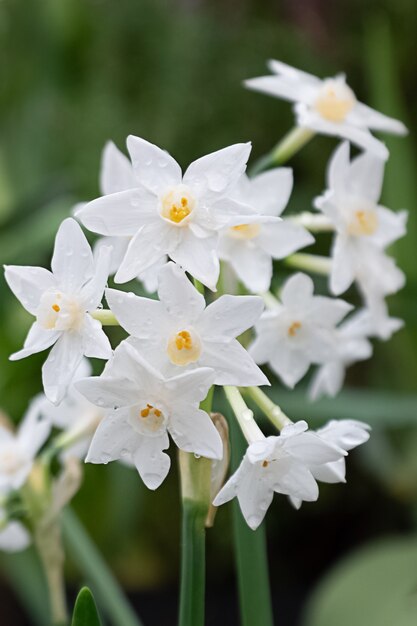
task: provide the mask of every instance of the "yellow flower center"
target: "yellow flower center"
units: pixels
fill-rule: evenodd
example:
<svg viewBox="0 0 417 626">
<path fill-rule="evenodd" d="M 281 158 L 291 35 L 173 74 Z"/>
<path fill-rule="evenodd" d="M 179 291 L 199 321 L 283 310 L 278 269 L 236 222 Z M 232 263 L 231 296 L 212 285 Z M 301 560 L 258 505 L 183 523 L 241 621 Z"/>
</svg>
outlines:
<svg viewBox="0 0 417 626">
<path fill-rule="evenodd" d="M 339 123 L 344 121 L 349 113 L 355 105 L 356 99 L 353 92 L 343 81 L 331 79 L 327 79 L 324 83 L 314 103 L 314 107 L 319 114 L 325 119 L 331 122 Z"/>
<path fill-rule="evenodd" d="M 229 235 L 234 238 L 239 239 L 245 239 L 249 240 L 254 238 L 259 235 L 260 229 L 260 225 L 256 223 L 249 224 L 242 224 L 234 226 L 229 229 Z"/>
<path fill-rule="evenodd" d="M 264 468 L 268 467 L 269 463 L 268 461 L 264 460 L 262 463 L 262 467 Z"/>
<path fill-rule="evenodd" d="M 195 207 L 196 203 L 195 199 L 188 188 L 184 185 L 179 185 L 170 190 L 162 197 L 161 204 L 161 215 L 175 224 L 179 225 L 183 225 L 182 222 L 191 215 Z"/>
<path fill-rule="evenodd" d="M 77 300 L 60 292 L 48 291 L 42 295 L 37 313 L 37 321 L 44 329 L 51 330 L 66 330 L 79 328 L 83 321 L 84 315 Z"/>
<path fill-rule="evenodd" d="M 295 321 L 289 326 L 288 331 L 288 335 L 291 337 L 295 337 L 302 326 L 301 322 L 297 321 Z"/>
<path fill-rule="evenodd" d="M 183 366 L 197 361 L 201 354 L 201 343 L 199 338 L 195 332 L 191 330 L 181 330 L 169 339 L 167 349 L 168 356 L 173 364 Z"/>
<path fill-rule="evenodd" d="M 142 427 L 148 432 L 155 432 L 159 430 L 164 423 L 164 416 L 161 410 L 155 407 L 151 404 L 147 403 L 145 407 L 140 410 L 139 414 L 141 422 Z"/>
<path fill-rule="evenodd" d="M 354 212 L 353 218 L 350 222 L 348 227 L 348 231 L 350 235 L 357 236 L 369 236 L 373 234 L 377 230 L 378 226 L 378 217 L 376 211 L 373 209 L 362 209 Z"/>
</svg>

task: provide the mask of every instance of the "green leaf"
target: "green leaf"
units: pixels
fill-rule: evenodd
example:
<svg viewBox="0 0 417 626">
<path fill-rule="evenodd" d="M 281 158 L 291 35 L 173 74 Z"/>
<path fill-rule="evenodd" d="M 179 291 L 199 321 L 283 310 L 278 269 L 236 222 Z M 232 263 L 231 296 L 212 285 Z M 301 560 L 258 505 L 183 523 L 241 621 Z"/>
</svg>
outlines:
<svg viewBox="0 0 417 626">
<path fill-rule="evenodd" d="M 101 626 L 101 622 L 92 593 L 87 587 L 83 587 L 78 594 L 75 605 L 72 620 L 72 626 Z"/>
<path fill-rule="evenodd" d="M 367 626 L 415 626 L 417 618 L 417 540 L 413 538 L 401 538 L 380 541 L 357 551 L 339 564 L 321 583 L 312 598 L 307 608 L 304 626 Z"/>
</svg>

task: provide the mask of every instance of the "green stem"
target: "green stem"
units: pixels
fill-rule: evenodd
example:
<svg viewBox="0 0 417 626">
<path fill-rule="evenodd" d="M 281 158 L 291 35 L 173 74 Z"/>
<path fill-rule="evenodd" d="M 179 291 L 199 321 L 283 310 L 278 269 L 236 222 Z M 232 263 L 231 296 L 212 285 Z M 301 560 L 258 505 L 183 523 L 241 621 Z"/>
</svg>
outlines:
<svg viewBox="0 0 417 626">
<path fill-rule="evenodd" d="M 212 385 L 209 390 L 206 397 L 200 404 L 200 409 L 205 411 L 210 415 L 212 408 L 214 393 L 214 389 L 215 389 L 214 385 Z"/>
<path fill-rule="evenodd" d="M 248 443 L 264 438 L 264 436 L 253 417 L 253 413 L 246 404 L 240 392 L 236 387 L 228 386 L 224 386 L 224 392 L 227 400 L 234 413 L 237 421 L 244 436 Z"/>
<path fill-rule="evenodd" d="M 260 526 L 256 531 L 252 531 L 247 525 L 243 517 L 236 499 L 233 500 L 233 524 L 235 555 L 238 581 L 239 601 L 242 626 L 274 626 L 269 580 L 266 538 L 264 526 Z M 232 455 L 231 459 L 232 471 L 236 470 L 239 465 L 246 450 L 245 441 L 235 419 L 229 419 Z"/>
<path fill-rule="evenodd" d="M 118 326 L 120 325 L 114 314 L 111 310 L 105 309 L 97 309 L 97 310 L 90 312 L 91 317 L 101 322 L 102 325 L 107 326 Z"/>
<path fill-rule="evenodd" d="M 96 547 L 88 535 L 85 529 L 73 511 L 68 506 L 64 511 L 62 517 L 63 532 L 68 551 L 75 563 L 91 585 L 93 591 L 103 609 L 107 614 L 111 623 L 115 626 L 142 626 L 142 622 L 135 614 L 128 602 L 119 584 Z"/>
<path fill-rule="evenodd" d="M 314 137 L 315 132 L 309 129 L 300 127 L 295 127 L 274 147 L 272 151 L 257 161 L 251 169 L 249 175 L 254 176 L 264 171 L 281 165 L 285 163 Z"/>
<path fill-rule="evenodd" d="M 331 271 L 331 259 L 328 257 L 304 253 L 296 253 L 286 258 L 284 261 L 286 265 L 292 268 L 299 269 L 323 275 L 328 276 Z"/>
<path fill-rule="evenodd" d="M 244 390 L 252 399 L 276 428 L 281 431 L 284 426 L 291 424 L 292 422 L 281 409 L 281 408 L 277 405 L 258 387 L 249 387 Z"/>
<path fill-rule="evenodd" d="M 291 221 L 305 228 L 311 232 L 316 233 L 333 232 L 335 229 L 334 225 L 329 219 L 326 215 L 321 214 L 317 214 L 307 211 L 305 211 L 295 215 L 290 216 Z"/>
<path fill-rule="evenodd" d="M 53 626 L 62 626 L 67 624 L 68 618 L 65 590 L 65 583 L 63 570 L 64 566 L 64 553 L 62 548 L 61 533 L 58 523 L 51 523 L 46 526 L 40 525 L 35 529 L 34 538 L 34 542 L 43 567 L 48 589 L 52 622 Z"/>
<path fill-rule="evenodd" d="M 205 626 L 205 522 L 210 504 L 211 460 L 202 457 L 197 459 L 193 454 L 179 451 L 182 499 L 182 533 L 181 556 L 181 580 L 179 618 L 178 622 L 179 626 Z"/>
</svg>

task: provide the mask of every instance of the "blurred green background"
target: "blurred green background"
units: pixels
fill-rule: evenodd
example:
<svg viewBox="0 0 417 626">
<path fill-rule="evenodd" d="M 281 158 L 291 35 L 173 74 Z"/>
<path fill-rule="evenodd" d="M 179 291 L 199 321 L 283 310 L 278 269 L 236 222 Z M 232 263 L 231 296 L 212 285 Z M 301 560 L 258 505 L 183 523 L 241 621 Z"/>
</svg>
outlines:
<svg viewBox="0 0 417 626">
<path fill-rule="evenodd" d="M 359 99 L 407 123 L 411 135 L 405 139 L 383 137 L 392 153 L 387 168 L 382 202 L 393 209 L 409 208 L 409 235 L 392 250 L 407 275 L 407 288 L 389 300 L 391 314 L 404 318 L 406 325 L 389 343 L 376 343 L 374 358 L 349 370 L 347 389 L 336 399 L 309 405 L 303 385 L 292 394 L 275 384 L 273 395 L 289 415 L 316 424 L 332 417 L 352 417 L 370 422 L 374 430 L 370 444 L 349 456 L 347 486 L 323 486 L 319 502 L 294 512 L 284 498 L 276 498 L 267 520 L 272 587 L 278 625 L 307 626 L 416 624 L 417 539 L 413 539 L 417 524 L 417 327 L 416 323 L 417 159 L 414 137 L 417 105 L 415 48 L 417 13 L 410 0 L 289 0 L 285 1 L 229 0 L 4 0 L 0 1 L 0 258 L 2 263 L 48 266 L 56 229 L 76 201 L 97 197 L 100 152 L 109 138 L 123 149 L 126 135 L 137 134 L 169 150 L 185 166 L 200 155 L 238 141 L 253 141 L 253 159 L 268 151 L 291 126 L 294 119 L 289 104 L 242 89 L 242 79 L 265 74 L 265 59 L 275 58 L 324 77 L 344 70 Z M 85 468 L 85 481 L 73 504 L 148 626 L 175 624 L 179 557 L 179 515 L 177 477 L 175 470 L 156 494 L 145 490 L 135 472 L 116 464 Z M 40 370 L 44 354 L 11 364 L 7 356 L 21 346 L 31 320 L 0 278 L 0 408 L 18 422 L 32 396 L 41 389 Z M 229 508 L 220 510 L 214 529 L 209 532 L 207 624 L 238 624 Z M 26 597 L 36 610 L 37 576 L 25 555 L 1 558 L 0 622 L 6 625 L 42 624 L 42 617 L 26 618 L 19 597 Z M 312 198 L 323 190 L 326 163 L 337 141 L 319 136 L 292 160 L 296 184 L 289 211 L 309 210 Z M 83 579 L 69 555 L 68 570 L 70 598 Z M 343 558 L 375 541 L 380 543 L 345 566 Z M 385 607 L 379 614 L 380 598 L 388 598 L 397 622 Z M 316 249 L 322 253 L 328 250 L 329 240 L 322 237 Z M 325 293 L 325 282 L 317 280 L 317 288 Z M 286 272 L 278 266 L 278 278 Z M 358 301 L 354 291 L 347 296 Z"/>
</svg>

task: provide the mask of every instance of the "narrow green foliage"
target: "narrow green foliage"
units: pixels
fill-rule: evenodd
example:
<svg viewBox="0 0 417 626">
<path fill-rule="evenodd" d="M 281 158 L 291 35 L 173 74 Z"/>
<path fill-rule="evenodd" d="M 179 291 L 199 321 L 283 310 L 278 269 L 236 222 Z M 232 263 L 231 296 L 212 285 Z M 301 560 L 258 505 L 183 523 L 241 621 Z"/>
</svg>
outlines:
<svg viewBox="0 0 417 626">
<path fill-rule="evenodd" d="M 233 526 L 240 609 L 242 626 L 274 626 L 270 591 L 265 528 L 262 524 L 256 531 L 252 531 L 247 525 L 243 517 L 236 499 L 233 500 Z M 246 450 L 246 443 L 235 419 L 231 416 L 229 411 L 229 425 L 231 437 L 231 471 L 236 470 Z"/>
</svg>

